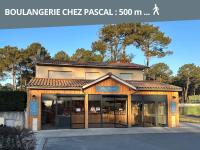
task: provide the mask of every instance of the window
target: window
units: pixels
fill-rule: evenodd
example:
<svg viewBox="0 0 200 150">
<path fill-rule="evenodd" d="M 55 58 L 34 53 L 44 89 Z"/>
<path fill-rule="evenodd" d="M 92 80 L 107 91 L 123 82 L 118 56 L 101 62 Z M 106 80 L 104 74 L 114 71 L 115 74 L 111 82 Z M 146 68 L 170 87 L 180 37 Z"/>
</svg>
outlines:
<svg viewBox="0 0 200 150">
<path fill-rule="evenodd" d="M 99 76 L 99 72 L 85 72 L 85 79 L 97 79 Z"/>
<path fill-rule="evenodd" d="M 132 80 L 133 78 L 133 74 L 131 73 L 120 73 L 119 77 L 125 80 Z"/>
<path fill-rule="evenodd" d="M 49 70 L 48 78 L 49 77 L 50 78 L 63 79 L 71 79 L 72 77 L 72 72 L 70 71 L 53 71 Z"/>
</svg>

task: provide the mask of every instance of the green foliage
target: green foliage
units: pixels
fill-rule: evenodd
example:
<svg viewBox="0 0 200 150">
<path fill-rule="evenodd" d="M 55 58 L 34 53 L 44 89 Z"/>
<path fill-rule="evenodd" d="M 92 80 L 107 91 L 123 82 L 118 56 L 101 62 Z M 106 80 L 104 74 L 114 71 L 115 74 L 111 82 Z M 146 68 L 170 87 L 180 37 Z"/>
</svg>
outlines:
<svg viewBox="0 0 200 150">
<path fill-rule="evenodd" d="M 3 86 L 4 85 L 0 85 L 0 91 L 12 91 L 13 86 L 11 85 L 13 84 L 8 83 L 6 84 Z"/>
<path fill-rule="evenodd" d="M 192 96 L 188 96 L 188 102 L 191 103 L 200 103 L 200 95 L 190 95 Z"/>
<path fill-rule="evenodd" d="M 191 115 L 200 116 L 200 109 L 199 105 L 195 106 L 190 106 L 184 107 L 180 107 L 180 114 L 183 115 Z"/>
<path fill-rule="evenodd" d="M 0 57 L 1 63 L 0 67 L 1 75 L 5 74 L 5 72 L 10 72 L 12 76 L 13 82 L 13 90 L 17 89 L 16 88 L 16 79 L 17 69 L 18 71 L 17 67 L 19 66 L 17 66 L 20 61 L 21 57 L 20 59 L 21 54 L 20 50 L 16 47 L 6 46 L 0 50 Z"/>
<path fill-rule="evenodd" d="M 163 63 L 157 63 L 159 64 L 155 64 L 150 67 L 149 72 L 148 72 L 150 76 L 152 79 L 160 81 L 166 83 L 170 83 L 171 81 L 172 71 L 167 64 Z"/>
<path fill-rule="evenodd" d="M 69 61 L 70 59 L 70 58 L 66 52 L 64 51 L 60 51 L 56 53 L 54 57 L 55 60 L 65 61 Z"/>
<path fill-rule="evenodd" d="M 93 42 L 91 47 L 93 52 L 97 52 L 101 55 L 102 59 L 102 62 L 104 60 L 106 56 L 105 57 L 106 53 L 107 47 L 106 43 L 100 40 Z"/>
<path fill-rule="evenodd" d="M 26 92 L 16 91 L 0 91 L 0 111 L 24 111 L 26 107 L 26 104 L 27 96 Z"/>
<path fill-rule="evenodd" d="M 18 49 L 17 47 L 5 46 L 6 47 L 0 49 L 0 57 L 1 61 L 0 68 L 0 79 L 2 80 L 9 72 L 12 76 L 13 82 L 12 84 L 13 86 L 13 90 L 16 90 L 16 81 L 18 81 L 18 85 L 20 85 L 20 89 L 23 90 L 25 90 L 26 83 L 35 75 L 35 67 L 36 61 L 50 58 L 50 56 L 46 49 L 39 43 L 33 43 L 30 45 L 25 49 Z"/>
<path fill-rule="evenodd" d="M 133 44 L 133 42 L 134 41 L 130 41 L 130 35 L 137 35 L 135 33 L 136 30 L 134 29 L 141 24 L 137 23 L 124 23 L 122 24 L 114 24 L 104 25 L 101 29 L 99 35 L 99 40 L 95 42 L 93 42 L 92 47 L 93 50 L 98 50 L 101 54 L 101 51 L 104 55 L 104 57 L 106 53 L 108 57 L 107 60 L 113 62 L 130 62 L 132 57 L 126 57 L 129 55 L 126 55 L 126 47 L 131 44 Z M 132 40 L 133 40 L 133 36 L 132 36 Z"/>
<path fill-rule="evenodd" d="M 183 93 L 184 101 L 187 102 L 188 100 L 188 95 L 194 95 L 196 94 L 196 90 L 198 90 L 200 86 L 200 67 L 193 64 L 187 64 L 183 65 L 183 66 L 179 68 L 177 76 L 173 79 L 173 83 L 176 85 L 183 87 Z"/>
<path fill-rule="evenodd" d="M 149 66 L 149 62 L 151 57 L 155 57 L 156 56 L 160 58 L 173 53 L 172 51 L 166 50 L 168 45 L 170 44 L 171 40 L 167 35 L 166 37 L 164 33 L 160 31 L 159 27 L 156 27 L 152 25 L 146 24 L 142 24 L 141 26 L 137 28 L 137 35 L 138 33 L 137 39 L 134 38 L 132 39 L 136 41 L 135 45 L 143 51 L 147 61 L 147 66 Z"/>
<path fill-rule="evenodd" d="M 34 150 L 36 145 L 36 139 L 33 132 L 29 129 L 22 128 L 8 127 L 0 126 L 0 149 L 3 150 Z"/>
<path fill-rule="evenodd" d="M 172 54 L 172 51 L 166 50 L 171 41 L 171 39 L 162 32 L 161 32 L 159 28 L 152 25 L 147 24 L 135 23 L 124 23 L 120 24 L 114 24 L 104 25 L 101 29 L 99 33 L 99 40 L 92 43 L 92 49 L 99 52 L 102 55 L 104 59 L 106 53 L 108 57 L 108 61 L 115 62 L 119 61 L 122 62 L 130 62 L 131 57 L 126 54 L 126 47 L 130 45 L 136 46 L 136 47 L 141 49 L 143 51 L 147 61 L 147 66 L 149 66 L 149 62 L 151 57 L 160 57 L 158 58 L 164 57 L 167 55 Z"/>
<path fill-rule="evenodd" d="M 89 50 L 85 50 L 84 48 L 79 48 L 81 49 L 77 49 L 75 53 L 72 55 L 71 59 L 72 61 L 83 62 L 101 62 L 103 61 L 103 57 L 102 59 L 101 55 L 96 54 Z"/>
</svg>

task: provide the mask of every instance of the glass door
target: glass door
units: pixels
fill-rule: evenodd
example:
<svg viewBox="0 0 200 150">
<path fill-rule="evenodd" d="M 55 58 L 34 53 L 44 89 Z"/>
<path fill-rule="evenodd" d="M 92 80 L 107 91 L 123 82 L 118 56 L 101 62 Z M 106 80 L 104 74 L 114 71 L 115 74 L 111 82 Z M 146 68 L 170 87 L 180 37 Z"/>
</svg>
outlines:
<svg viewBox="0 0 200 150">
<path fill-rule="evenodd" d="M 72 110 L 71 105 L 71 101 L 70 97 L 61 97 L 63 98 L 59 98 L 57 101 L 57 107 L 56 122 L 56 128 L 71 128 L 71 112 Z"/>
<path fill-rule="evenodd" d="M 125 98 L 117 97 L 115 99 L 115 127 L 127 127 L 127 101 L 125 96 Z"/>
<path fill-rule="evenodd" d="M 142 117 L 143 119 L 143 103 L 142 102 L 132 101 L 132 126 L 143 126 Z"/>
<path fill-rule="evenodd" d="M 55 128 L 55 124 L 56 110 L 56 102 L 55 100 L 45 99 L 47 100 L 43 100 L 42 103 L 42 117 L 41 115 L 42 121 L 42 129 L 51 129 Z"/>
<path fill-rule="evenodd" d="M 112 96 L 103 96 L 102 101 L 102 126 L 106 128 L 113 128 L 115 123 L 115 114 L 114 116 L 115 110 L 115 104 L 114 97 Z"/>
<path fill-rule="evenodd" d="M 158 126 L 166 126 L 167 124 L 167 106 L 166 102 L 158 102 L 158 111 L 157 118 L 158 116 L 157 122 Z"/>
<path fill-rule="evenodd" d="M 143 126 L 148 127 L 156 126 L 156 113 L 155 113 L 156 111 L 155 102 L 144 102 L 143 105 L 143 116 L 142 118 Z"/>
</svg>

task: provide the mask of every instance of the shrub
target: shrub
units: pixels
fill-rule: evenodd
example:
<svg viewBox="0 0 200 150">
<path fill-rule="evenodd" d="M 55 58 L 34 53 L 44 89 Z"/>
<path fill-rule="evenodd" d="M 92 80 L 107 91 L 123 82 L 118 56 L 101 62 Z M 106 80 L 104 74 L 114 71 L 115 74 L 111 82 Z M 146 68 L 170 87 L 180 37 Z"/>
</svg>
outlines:
<svg viewBox="0 0 200 150">
<path fill-rule="evenodd" d="M 36 142 L 36 140 L 34 134 L 31 130 L 23 128 L 23 129 L 13 127 L 9 127 L 1 126 L 0 129 L 0 149 L 7 150 L 34 150 Z"/>
<path fill-rule="evenodd" d="M 18 91 L 0 91 L 0 111 L 24 111 L 26 107 L 27 96 L 26 92 Z"/>
</svg>

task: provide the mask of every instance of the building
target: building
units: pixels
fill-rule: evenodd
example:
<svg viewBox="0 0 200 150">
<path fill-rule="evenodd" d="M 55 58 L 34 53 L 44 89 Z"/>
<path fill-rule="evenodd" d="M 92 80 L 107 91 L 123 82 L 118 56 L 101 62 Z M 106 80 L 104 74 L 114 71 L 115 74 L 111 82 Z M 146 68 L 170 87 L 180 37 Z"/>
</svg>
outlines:
<svg viewBox="0 0 200 150">
<path fill-rule="evenodd" d="M 35 78 L 31 79 L 27 87 L 28 96 L 27 107 L 28 117 L 27 121 L 28 127 L 34 130 L 47 129 L 76 128 L 120 127 L 149 126 L 158 126 L 179 127 L 179 110 L 178 106 L 179 100 L 178 93 L 182 89 L 179 87 L 154 81 L 145 81 L 143 73 L 145 66 L 131 63 L 87 63 L 65 62 L 49 60 L 47 61 L 38 62 L 36 66 L 36 73 Z"/>
</svg>

